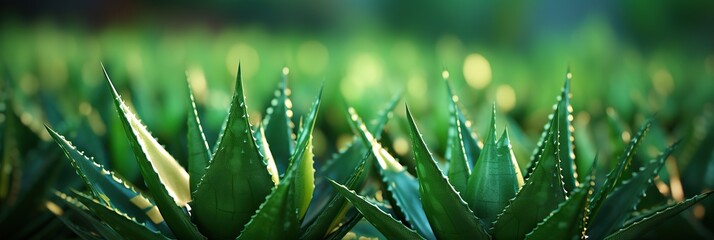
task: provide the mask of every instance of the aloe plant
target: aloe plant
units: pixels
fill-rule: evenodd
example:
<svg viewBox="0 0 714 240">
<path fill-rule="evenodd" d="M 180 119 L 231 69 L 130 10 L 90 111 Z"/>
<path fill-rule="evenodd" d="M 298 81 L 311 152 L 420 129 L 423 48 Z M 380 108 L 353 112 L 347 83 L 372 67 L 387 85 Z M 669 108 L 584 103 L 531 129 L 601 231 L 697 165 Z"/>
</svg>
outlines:
<svg viewBox="0 0 714 240">
<path fill-rule="evenodd" d="M 664 162 L 678 146 L 678 142 L 666 149 L 657 157 L 638 169 L 631 169 L 632 160 L 651 124 L 650 119 L 631 140 L 620 156 L 616 167 L 609 172 L 606 179 L 595 188 L 594 169 L 589 177 L 577 176 L 574 149 L 572 108 L 570 104 L 570 73 L 568 73 L 563 87 L 525 173 L 522 175 L 511 149 L 507 130 L 497 139 L 495 120 L 495 106 L 491 118 L 491 124 L 482 149 L 476 144 L 479 140 L 465 122 L 465 117 L 446 78 L 450 102 L 450 123 L 446 157 L 449 169 L 441 169 L 422 137 L 408 107 L 406 110 L 417 176 L 413 176 L 373 138 L 354 111 L 351 111 L 354 130 L 361 134 L 364 143 L 370 145 L 381 166 L 380 173 L 395 214 L 388 214 L 346 186 L 333 182 L 333 186 L 344 196 L 386 237 L 398 239 L 464 239 L 631 239 L 643 235 L 660 223 L 710 196 L 712 192 L 705 192 L 680 202 L 660 206 L 640 212 L 634 211 Z"/>
<path fill-rule="evenodd" d="M 85 238 L 114 238 L 121 236 L 131 239 L 175 238 L 184 239 L 251 239 L 320 238 L 341 239 L 362 217 L 355 211 L 350 211 L 346 200 L 333 190 L 323 178 L 316 180 L 312 148 L 312 134 L 321 99 L 321 89 L 308 114 L 302 120 L 295 139 L 292 135 L 294 126 L 291 117 L 286 74 L 281 82 L 275 98 L 268 109 L 266 118 L 257 127 L 250 125 L 239 66 L 231 107 L 214 151 L 209 148 L 204 136 L 190 88 L 186 103 L 191 107 L 188 116 L 188 171 L 161 146 L 122 99 L 105 70 L 108 85 L 114 99 L 114 104 L 138 163 L 148 192 L 143 193 L 130 183 L 78 150 L 71 142 L 48 126 L 47 130 L 62 149 L 87 187 L 88 191 L 55 192 L 61 204 L 68 206 L 66 212 L 59 217 L 79 236 Z M 351 146 L 326 164 L 318 173 L 336 180 L 341 184 L 354 188 L 363 185 L 373 156 L 361 142 L 354 142 Z M 395 99 L 378 118 L 373 127 L 374 131 L 383 127 L 396 103 Z"/>
</svg>

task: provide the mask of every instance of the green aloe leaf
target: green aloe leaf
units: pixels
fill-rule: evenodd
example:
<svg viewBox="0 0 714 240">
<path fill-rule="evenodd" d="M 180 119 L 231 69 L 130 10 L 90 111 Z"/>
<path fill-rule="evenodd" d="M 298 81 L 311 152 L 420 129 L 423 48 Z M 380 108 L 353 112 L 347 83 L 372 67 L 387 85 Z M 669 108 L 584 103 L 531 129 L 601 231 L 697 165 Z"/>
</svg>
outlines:
<svg viewBox="0 0 714 240">
<path fill-rule="evenodd" d="M 113 172 L 109 171 L 86 156 L 80 151 L 69 141 L 48 126 L 45 127 L 53 138 L 62 149 L 67 157 L 71 160 L 71 164 L 75 169 L 80 177 L 92 192 L 93 196 L 99 200 L 102 204 L 115 208 L 131 217 L 136 218 L 138 222 L 143 223 L 153 231 L 160 231 L 167 236 L 173 236 L 172 232 L 170 231 L 154 202 L 141 194 L 128 182 L 117 177 Z"/>
<path fill-rule="evenodd" d="M 406 108 L 407 116 L 410 126 L 410 132 L 419 181 L 419 190 L 424 210 L 436 237 L 442 239 L 490 239 L 490 237 L 480 220 L 469 208 L 466 203 L 459 195 L 439 169 L 437 165 L 423 140 L 419 131 L 408 108 Z"/>
<path fill-rule="evenodd" d="M 398 216 L 403 217 L 409 225 L 425 238 L 431 239 L 435 238 L 434 234 L 431 228 L 426 214 L 423 210 L 423 205 L 420 200 L 419 185 L 418 181 L 392 156 L 390 155 L 372 135 L 364 124 L 359 116 L 353 108 L 348 107 L 349 121 L 352 128 L 360 137 L 365 145 L 371 146 L 371 150 L 376 158 L 380 168 L 383 182 L 392 201 Z"/>
<path fill-rule="evenodd" d="M 312 200 L 315 187 L 315 177 L 314 162 L 312 150 L 312 134 L 321 100 L 323 88 L 321 88 L 316 99 L 313 103 L 310 111 L 305 120 L 306 125 L 302 125 L 302 129 L 298 138 L 297 148 L 290 160 L 290 166 L 297 163 L 297 174 L 294 180 L 295 182 L 295 191 L 297 202 L 296 202 L 299 212 L 299 219 L 303 219 L 309 206 L 311 200 Z"/>
<path fill-rule="evenodd" d="M 268 170 L 275 185 L 276 185 L 280 182 L 279 175 L 275 161 L 271 151 L 270 146 L 265 136 L 264 126 L 261 123 L 258 127 L 258 131 L 255 132 L 255 137 L 257 141 L 257 145 L 261 153 L 265 157 L 267 164 Z"/>
<path fill-rule="evenodd" d="M 94 214 L 112 227 L 112 229 L 127 239 L 168 239 L 157 231 L 152 231 L 143 224 L 138 222 L 133 218 L 130 217 L 116 209 L 106 205 L 82 193 L 74 191 L 74 196 L 84 205 L 91 210 Z"/>
<path fill-rule="evenodd" d="M 558 146 L 559 142 L 559 118 L 554 117 L 549 124 L 551 126 L 544 144 L 544 149 L 530 177 L 525 180 L 525 184 L 499 216 L 493 228 L 493 234 L 495 239 L 519 239 L 524 238 L 526 234 L 530 232 L 562 202 L 566 199 L 566 194 L 564 189 L 560 172 L 559 150 Z M 558 116 L 559 108 L 556 108 L 555 116 Z"/>
<path fill-rule="evenodd" d="M 549 118 L 557 118 L 559 123 L 558 128 L 558 138 L 559 145 L 557 145 L 559 154 L 561 173 L 563 180 L 563 186 L 567 193 L 571 192 L 575 187 L 577 183 L 576 176 L 573 132 L 574 128 L 572 122 L 573 117 L 572 114 L 573 109 L 570 103 L 570 88 L 571 74 L 569 70 L 567 71 L 565 83 L 554 107 L 554 113 L 549 116 Z M 551 123 L 544 126 L 538 146 L 533 153 L 529 166 L 527 167 L 526 178 L 529 178 L 535 168 L 535 164 L 539 161 L 545 149 L 544 141 L 547 139 L 547 135 L 552 127 Z"/>
<path fill-rule="evenodd" d="M 288 84 L 287 74 L 283 74 L 277 90 L 275 92 L 275 96 L 271 101 L 270 105 L 266 111 L 266 115 L 262 122 L 266 128 L 265 131 L 266 139 L 271 147 L 271 151 L 274 155 L 279 174 L 284 174 L 289 164 L 289 160 L 295 149 L 295 138 L 293 133 L 294 125 L 291 119 L 293 113 L 291 109 L 292 103 L 289 97 L 290 91 Z"/>
<path fill-rule="evenodd" d="M 571 239 L 575 236 L 578 236 L 578 239 L 585 239 L 584 233 L 583 229 L 585 225 L 587 206 L 587 202 L 592 194 L 592 190 L 594 186 L 594 182 L 589 179 L 585 179 L 588 184 L 583 183 L 578 186 L 565 202 L 564 202 L 536 227 L 533 231 L 526 235 L 526 239 Z"/>
<path fill-rule="evenodd" d="M 105 70 L 105 74 L 114 98 L 115 106 L 121 120 L 145 182 L 155 201 L 158 208 L 167 224 L 175 235 L 180 238 L 204 238 L 185 212 L 184 208 L 191 200 L 189 181 L 189 175 L 169 153 L 156 141 L 123 101 L 119 95 Z"/>
<path fill-rule="evenodd" d="M 606 199 L 599 211 L 592 219 L 591 227 L 588 230 L 588 235 L 596 239 L 601 239 L 607 236 L 612 230 L 621 226 L 625 221 L 631 211 L 634 210 L 646 191 L 648 185 L 652 183 L 652 179 L 656 176 L 660 168 L 663 166 L 664 162 L 678 146 L 678 142 L 667 149 L 659 156 L 640 169 L 640 171 L 633 174 L 632 178 L 625 181 Z"/>
<path fill-rule="evenodd" d="M 312 168 L 313 162 L 311 150 L 312 132 L 319 107 L 322 93 L 322 88 L 319 94 L 312 106 L 311 110 L 306 119 L 306 123 L 301 130 L 298 137 L 298 141 L 296 150 L 292 156 L 285 177 L 267 198 L 256 213 L 247 224 L 237 239 L 283 239 L 292 238 L 300 234 L 300 219 L 304 213 L 312 197 L 312 190 L 314 187 L 314 169 Z"/>
<path fill-rule="evenodd" d="M 189 84 L 188 91 L 190 108 L 188 112 L 187 127 L 188 155 L 188 165 L 190 189 L 191 193 L 195 193 L 197 187 L 205 173 L 207 167 L 211 159 L 211 153 L 200 123 L 193 94 Z"/>
<path fill-rule="evenodd" d="M 366 221 L 366 225 L 367 224 L 373 227 L 369 222 L 365 220 L 362 214 L 355 210 L 357 213 L 348 219 L 344 224 L 340 225 L 338 229 L 325 237 L 326 240 L 357 240 L 358 238 L 357 234 L 349 235 L 349 234 L 358 229 L 361 223 Z M 307 237 L 302 239 L 308 239 Z"/>
<path fill-rule="evenodd" d="M 447 148 L 445 156 L 446 159 L 449 163 L 448 176 L 450 181 L 458 192 L 462 193 L 466 192 L 469 177 L 471 174 L 471 170 L 465 153 L 463 137 L 461 133 L 461 127 L 462 123 L 454 112 L 451 117 L 448 133 Z M 452 101 L 450 105 L 453 109 L 457 108 L 455 101 Z"/>
<path fill-rule="evenodd" d="M 708 192 L 703 194 L 697 195 L 684 201 L 675 204 L 667 205 L 661 207 L 650 211 L 643 215 L 627 222 L 623 227 L 604 239 L 620 240 L 635 239 L 639 238 L 663 222 L 685 210 L 697 203 L 711 196 L 713 192 Z"/>
<path fill-rule="evenodd" d="M 267 199 L 260 207 L 256 214 L 246 225 L 244 229 L 236 239 L 288 239 L 293 238 L 298 235 L 300 231 L 297 208 L 295 204 L 295 192 L 294 179 L 297 172 L 288 170 L 284 179 L 273 191 L 267 198 Z"/>
<path fill-rule="evenodd" d="M 482 150 L 481 144 L 478 137 L 473 130 L 471 126 L 471 121 L 468 120 L 462 109 L 459 105 L 458 97 L 454 92 L 448 79 L 445 79 L 450 103 L 448 107 L 451 117 L 450 121 L 449 136 L 450 136 L 449 141 L 451 141 L 452 132 L 455 133 L 456 120 L 458 120 L 458 131 L 463 143 L 462 143 L 469 169 L 472 169 L 477 161 Z M 451 144 L 446 145 L 451 147 Z M 451 151 L 448 149 L 447 153 Z"/>
<path fill-rule="evenodd" d="M 506 130 L 497 142 L 496 136 L 495 113 L 495 104 L 492 109 L 491 125 L 485 143 L 484 147 L 474 167 L 473 173 L 468 180 L 468 186 L 466 192 L 462 195 L 476 215 L 483 220 L 486 228 L 490 228 L 492 224 L 507 205 L 509 200 L 513 198 L 524 183 L 518 164 L 513 154 Z"/>
<path fill-rule="evenodd" d="M 379 208 L 362 197 L 358 195 L 353 191 L 334 181 L 330 180 L 329 181 L 337 190 L 344 197 L 363 214 L 365 218 L 383 234 L 389 239 L 425 239 L 414 231 L 405 226 L 388 214 L 379 209 Z"/>
<path fill-rule="evenodd" d="M 630 141 L 627 147 L 619 159 L 618 163 L 615 168 L 610 171 L 605 181 L 592 198 L 588 207 L 589 209 L 590 218 L 592 218 L 598 214 L 603 203 L 608 195 L 610 195 L 615 188 L 617 183 L 621 181 L 623 174 L 630 165 L 636 152 L 641 144 L 643 139 L 647 134 L 650 128 L 652 120 L 650 118 L 642 127 L 635 136 Z"/>
<path fill-rule="evenodd" d="M 75 198 L 60 192 L 55 192 L 55 194 L 59 200 L 69 207 L 60 214 L 56 216 L 74 232 L 84 239 L 88 239 L 82 235 L 88 235 L 87 237 L 91 239 L 97 238 L 98 239 L 122 239 L 121 235 L 95 217 L 91 215 L 89 209 Z M 74 216 L 69 216 L 67 215 L 74 214 Z"/>
<path fill-rule="evenodd" d="M 301 237 L 303 239 L 318 239 L 326 236 L 328 232 L 339 225 L 346 214 L 349 206 L 348 205 L 345 198 L 340 195 L 336 192 L 333 192 L 330 197 L 330 201 L 317 217 L 313 223 L 309 225 Z M 353 171 L 349 179 L 344 184 L 347 188 L 352 189 L 357 188 L 357 185 L 365 180 L 366 176 L 365 168 L 369 159 L 374 158 L 370 151 Z"/>
<path fill-rule="evenodd" d="M 359 166 L 363 156 L 368 153 L 370 148 L 361 141 L 359 137 L 355 137 L 355 139 L 345 148 L 328 160 L 325 165 L 319 168 L 315 185 L 315 191 L 317 193 L 311 202 L 303 222 L 303 226 L 311 224 L 329 203 L 330 199 L 336 192 L 334 188 L 328 183 L 327 178 L 332 179 L 340 183 L 345 183 L 352 174 L 351 170 Z M 401 98 L 401 94 L 396 94 L 371 123 L 369 130 L 375 133 L 374 138 L 379 139 L 383 129 L 387 122 L 391 118 L 394 109 Z M 367 163 L 366 172 L 371 168 L 373 159 L 369 158 Z M 362 185 L 364 181 L 360 181 L 357 185 Z"/>
<path fill-rule="evenodd" d="M 217 149 L 194 195 L 193 206 L 193 220 L 207 237 L 221 239 L 235 238 L 242 230 L 270 193 L 274 185 L 267 163 L 258 148 L 249 122 L 241 72 L 239 66 L 233 96 L 225 128 L 219 140 Z"/>
</svg>

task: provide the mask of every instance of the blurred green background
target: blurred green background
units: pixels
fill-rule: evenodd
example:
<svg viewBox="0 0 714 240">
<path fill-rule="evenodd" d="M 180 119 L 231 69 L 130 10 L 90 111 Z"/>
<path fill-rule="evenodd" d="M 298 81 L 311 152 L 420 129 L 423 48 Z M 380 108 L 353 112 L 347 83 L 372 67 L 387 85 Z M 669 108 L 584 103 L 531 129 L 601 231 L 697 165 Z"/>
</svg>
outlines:
<svg viewBox="0 0 714 240">
<path fill-rule="evenodd" d="M 30 1 L 12 0 L 2 2 L 0 22 L 0 74 L 19 120 L 43 140 L 50 140 L 42 124 L 48 124 L 70 136 L 79 147 L 131 180 L 139 181 L 138 171 L 115 113 L 101 68 L 101 64 L 146 125 L 176 158 L 185 161 L 186 80 L 192 84 L 209 143 L 213 144 L 227 111 L 239 62 L 242 68 L 252 123 L 258 123 L 284 71 L 288 74 L 297 122 L 323 83 L 326 89 L 315 138 L 315 152 L 320 163 L 352 137 L 343 112 L 342 99 L 369 120 L 393 96 L 400 92 L 415 114 L 429 144 L 440 157 L 446 142 L 448 100 L 442 77 L 448 75 L 479 135 L 485 134 L 490 104 L 496 102 L 500 130 L 507 126 L 511 132 L 518 161 L 524 169 L 569 68 L 573 75 L 572 88 L 577 156 L 592 160 L 597 153 L 606 166 L 646 117 L 656 114 L 657 124 L 645 156 L 651 156 L 678 138 L 711 142 L 714 93 L 714 1 L 680 0 L 650 1 L 639 0 L 573 1 L 556 0 L 414 1 L 337 0 L 277 1 L 117 1 Z M 386 144 L 409 165 L 408 134 L 404 134 L 403 106 L 398 108 L 397 117 L 388 125 Z M 714 178 L 702 183 L 695 178 L 696 192 L 703 186 L 714 187 Z M 688 169 L 688 161 L 677 161 L 674 169 Z M 713 158 L 711 151 L 703 162 Z"/>
</svg>

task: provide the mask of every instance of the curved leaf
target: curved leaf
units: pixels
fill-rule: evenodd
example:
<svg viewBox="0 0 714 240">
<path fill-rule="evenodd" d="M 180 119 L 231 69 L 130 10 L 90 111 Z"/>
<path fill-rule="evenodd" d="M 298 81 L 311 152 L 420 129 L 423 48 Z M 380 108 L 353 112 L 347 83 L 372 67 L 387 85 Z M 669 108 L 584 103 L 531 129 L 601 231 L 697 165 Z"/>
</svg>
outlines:
<svg viewBox="0 0 714 240">
<path fill-rule="evenodd" d="M 395 158 L 388 153 L 366 128 L 361 119 L 353 108 L 348 107 L 348 111 L 351 127 L 360 137 L 365 145 L 371 146 L 371 151 L 375 156 L 379 165 L 383 182 L 391 201 L 397 215 L 404 218 L 408 224 L 420 234 L 426 238 L 431 239 L 435 238 L 434 234 L 429 224 L 426 214 L 423 210 L 423 206 L 419 196 L 419 183 Z"/>
<path fill-rule="evenodd" d="M 511 148 L 506 130 L 497 142 L 496 137 L 495 114 L 495 105 L 493 105 L 492 110 L 491 124 L 485 144 L 484 148 L 475 164 L 473 173 L 468 180 L 468 187 L 466 191 L 463 195 L 469 206 L 479 218 L 483 219 L 486 228 L 490 228 L 492 224 L 507 205 L 509 200 L 513 198 L 524 183 L 521 173 Z"/>
<path fill-rule="evenodd" d="M 342 219 L 346 214 L 349 206 L 348 205 L 345 198 L 338 194 L 337 192 L 333 192 L 330 197 L 330 201 L 317 217 L 313 223 L 309 225 L 301 237 L 301 239 L 318 239 L 325 236 L 329 231 L 337 226 L 342 220 Z M 363 182 L 366 177 L 365 170 L 368 160 L 372 158 L 373 156 L 370 151 L 363 159 L 360 164 L 352 171 L 353 173 L 344 185 L 350 189 L 356 188 L 359 183 Z"/>
<path fill-rule="evenodd" d="M 652 211 L 625 224 L 623 228 L 608 236 L 604 239 L 615 239 L 620 240 L 631 239 L 635 239 L 639 238 L 656 226 L 674 216 L 712 195 L 713 192 L 708 192 L 703 194 L 697 195 L 682 202 L 670 205 L 663 206 Z"/>
<path fill-rule="evenodd" d="M 525 184 L 504 210 L 498 217 L 494 225 L 493 230 L 494 238 L 499 239 L 519 239 L 524 238 L 526 234 L 530 232 L 562 202 L 565 201 L 566 195 L 563 185 L 560 168 L 558 141 L 559 139 L 559 118 L 552 118 L 550 124 L 551 128 L 547 135 L 547 139 L 544 143 L 543 153 L 535 164 L 533 172 L 529 178 L 525 180 Z M 556 108 L 555 116 L 558 115 L 559 108 Z"/>
<path fill-rule="evenodd" d="M 105 222 L 111 226 L 113 230 L 128 239 L 166 239 L 166 237 L 162 235 L 157 231 L 152 231 L 143 224 L 111 207 L 107 206 L 92 198 L 79 192 L 74 191 L 74 194 L 78 200 L 92 211 L 96 215 Z"/>
<path fill-rule="evenodd" d="M 235 238 L 243 229 L 274 187 L 274 183 L 268 170 L 267 163 L 257 147 L 248 118 L 248 113 L 245 101 L 244 90 L 239 66 L 231 105 L 225 130 L 219 140 L 218 147 L 194 195 L 193 208 L 193 219 L 201 230 L 207 237 L 220 239 Z"/>
<path fill-rule="evenodd" d="M 601 239 L 607 236 L 612 230 L 621 226 L 628 216 L 628 213 L 635 209 L 640 200 L 643 196 L 648 185 L 652 183 L 652 179 L 655 177 L 665 161 L 677 147 L 679 143 L 675 143 L 661 154 L 658 158 L 651 161 L 648 164 L 641 168 L 639 172 L 633 173 L 633 177 L 628 180 L 623 182 L 604 202 L 598 214 L 594 215 L 591 226 L 588 230 L 588 235 L 596 239 Z"/>
<path fill-rule="evenodd" d="M 381 210 L 376 206 L 357 194 L 353 191 L 348 189 L 344 186 L 332 180 L 328 180 L 337 190 L 344 197 L 363 214 L 365 218 L 383 234 L 389 239 L 424 239 L 413 230 L 411 230 L 389 215 Z"/>
<path fill-rule="evenodd" d="M 312 150 L 312 134 L 321 100 L 322 93 L 323 89 L 321 88 L 316 99 L 313 103 L 310 111 L 305 120 L 306 125 L 303 126 L 298 139 L 297 148 L 290 160 L 289 171 L 291 166 L 297 162 L 297 174 L 294 180 L 295 182 L 296 205 L 299 211 L 299 219 L 303 219 L 309 206 L 311 200 L 312 200 L 315 187 L 315 177 L 314 162 Z"/>
<path fill-rule="evenodd" d="M 264 128 L 261 123 L 258 127 L 258 131 L 255 132 L 255 136 L 257 143 L 257 145 L 261 153 L 265 157 L 267 164 L 267 168 L 273 182 L 277 186 L 280 181 L 279 176 L 280 178 L 274 158 L 271 151 L 270 146 L 265 136 Z"/>
<path fill-rule="evenodd" d="M 609 172 L 605 181 L 592 198 L 588 207 L 589 209 L 589 216 L 592 220 L 598 213 L 607 196 L 610 195 L 615 188 L 617 183 L 621 181 L 622 176 L 625 171 L 629 167 L 636 152 L 642 142 L 642 140 L 647 134 L 651 125 L 652 119 L 649 119 L 632 139 L 623 153 L 620 157 L 617 166 Z"/>
<path fill-rule="evenodd" d="M 154 202 L 136 191 L 130 183 L 115 176 L 114 172 L 109 171 L 86 156 L 61 135 L 46 125 L 45 127 L 52 137 L 62 149 L 76 171 L 85 184 L 91 191 L 94 197 L 99 200 L 102 204 L 115 208 L 131 217 L 136 218 L 137 222 L 144 223 L 150 229 L 154 231 L 160 231 L 167 236 L 173 236 L 173 234 L 169 229 Z"/>
<path fill-rule="evenodd" d="M 459 123 L 459 135 L 463 142 L 463 146 L 467 162 L 469 168 L 472 170 L 482 150 L 482 144 L 472 128 L 471 121 L 468 120 L 458 103 L 458 97 L 453 91 L 449 80 L 445 79 L 446 87 L 447 85 L 448 97 L 450 98 L 449 111 L 452 117 L 450 121 L 450 135 L 451 133 L 451 128 L 456 124 L 455 120 L 458 119 Z"/>
<path fill-rule="evenodd" d="M 192 194 L 196 191 L 197 187 L 205 173 L 206 169 L 209 164 L 211 157 L 211 153 L 200 123 L 193 94 L 189 82 L 188 91 L 189 101 L 190 107 L 188 111 L 187 127 L 188 155 L 188 162 L 189 176 L 190 190 Z"/>
<path fill-rule="evenodd" d="M 447 162 L 449 162 L 448 176 L 450 181 L 458 192 L 465 193 L 467 188 L 469 176 L 471 175 L 471 172 L 464 148 L 464 141 L 461 132 L 461 122 L 456 114 L 452 114 L 450 125 L 448 132 L 447 148 L 445 156 Z M 451 108 L 457 108 L 455 101 L 451 103 Z"/>
<path fill-rule="evenodd" d="M 271 100 L 270 105 L 266 110 L 265 117 L 262 122 L 265 127 L 265 135 L 275 159 L 277 168 L 280 174 L 284 174 L 289 164 L 289 160 L 295 149 L 295 137 L 293 133 L 294 125 L 291 119 L 293 113 L 291 109 L 292 103 L 289 97 L 290 90 L 287 85 L 287 74 L 283 73 L 278 88 L 275 92 L 275 97 Z"/>
<path fill-rule="evenodd" d="M 105 70 L 104 72 L 114 97 L 114 103 L 120 119 L 124 128 L 146 184 L 155 199 L 158 208 L 167 224 L 175 235 L 180 238 L 204 238 L 186 214 L 183 208 L 191 199 L 188 174 L 168 152 L 154 139 L 122 100 Z"/>
<path fill-rule="evenodd" d="M 437 238 L 444 239 L 490 239 L 489 235 L 479 220 L 469 208 L 449 182 L 447 178 L 443 176 L 422 138 L 419 132 L 411 114 L 407 106 L 406 112 L 410 127 L 410 132 L 419 181 L 419 190 L 424 210 Z"/>
<path fill-rule="evenodd" d="M 573 117 L 572 114 L 573 110 L 570 101 L 570 88 L 571 74 L 569 69 L 566 75 L 565 83 L 559 96 L 557 102 L 553 107 L 554 113 L 549 116 L 549 120 L 552 118 L 557 118 L 559 123 L 558 127 L 559 157 L 560 161 L 561 175 L 563 179 L 563 184 L 566 194 L 572 191 L 577 184 L 576 177 L 574 146 L 573 142 L 574 140 L 573 134 L 574 128 L 572 122 Z M 545 149 L 544 142 L 552 125 L 546 124 L 542 133 L 538 146 L 534 151 L 529 165 L 526 174 L 525 178 L 529 178 L 533 171 L 535 166 Z M 555 111 L 557 109 L 561 110 Z"/>
<path fill-rule="evenodd" d="M 332 179 L 340 183 L 346 182 L 349 177 L 352 173 L 351 170 L 359 166 L 363 156 L 369 152 L 369 148 L 360 141 L 359 137 L 355 137 L 351 143 L 344 149 L 329 159 L 326 164 L 319 168 L 315 185 L 315 190 L 316 194 L 311 202 L 303 222 L 303 226 L 310 225 L 328 204 L 331 196 L 337 193 L 335 191 L 325 179 Z M 392 115 L 393 110 L 400 99 L 401 95 L 397 93 L 371 123 L 369 130 L 375 133 L 374 137 L 378 139 L 381 135 L 383 128 Z M 372 157 L 367 164 L 366 171 L 369 171 L 372 161 Z M 360 181 L 357 185 L 362 185 L 364 181 Z"/>
</svg>

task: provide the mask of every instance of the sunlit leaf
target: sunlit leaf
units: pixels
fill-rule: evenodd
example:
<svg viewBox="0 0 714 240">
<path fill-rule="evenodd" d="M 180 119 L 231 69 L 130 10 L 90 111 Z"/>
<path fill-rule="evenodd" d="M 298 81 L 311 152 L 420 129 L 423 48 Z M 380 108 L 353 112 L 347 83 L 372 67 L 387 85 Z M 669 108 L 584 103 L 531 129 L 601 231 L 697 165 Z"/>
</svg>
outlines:
<svg viewBox="0 0 714 240">
<path fill-rule="evenodd" d="M 173 236 L 172 232 L 170 231 L 154 202 L 141 194 L 128 182 L 116 176 L 113 172 L 109 171 L 86 156 L 61 135 L 49 127 L 45 127 L 70 160 L 77 173 L 91 191 L 94 197 L 99 200 L 102 204 L 115 208 L 131 217 L 135 218 L 138 222 L 143 223 L 150 229 L 154 231 L 160 231 L 167 236 Z"/>
<path fill-rule="evenodd" d="M 143 224 L 138 222 L 134 219 L 121 212 L 83 194 L 75 191 L 74 194 L 76 198 L 96 215 L 105 222 L 107 222 L 112 228 L 115 231 L 126 238 L 133 239 L 166 239 L 166 237 L 162 235 L 157 231 L 152 231 Z"/>
<path fill-rule="evenodd" d="M 447 149 L 445 156 L 447 162 L 449 162 L 448 176 L 450 181 L 456 190 L 461 193 L 465 193 L 467 188 L 466 188 L 471 171 L 464 148 L 464 141 L 461 132 L 461 127 L 462 123 L 456 114 L 456 110 L 454 110 L 454 114 L 450 118 L 450 123 L 448 132 Z M 456 103 L 452 101 L 450 110 L 457 108 Z"/>
<path fill-rule="evenodd" d="M 368 130 L 357 113 L 353 108 L 348 107 L 348 112 L 350 120 L 350 125 L 362 140 L 365 145 L 371 146 L 371 152 L 375 155 L 386 190 L 387 196 L 393 203 L 397 216 L 404 218 L 409 225 L 425 238 L 432 239 L 435 237 L 433 232 L 429 224 L 426 213 L 423 209 L 423 205 L 420 200 L 419 189 L 419 183 L 391 154 L 387 152 Z"/>
<path fill-rule="evenodd" d="M 113 94 L 115 106 L 128 138 L 146 184 L 153 196 L 157 206 L 167 224 L 175 235 L 180 238 L 204 238 L 191 221 L 183 208 L 191 201 L 189 182 L 189 175 L 169 153 L 155 140 L 122 100 L 105 71 L 105 75 Z"/>
</svg>

